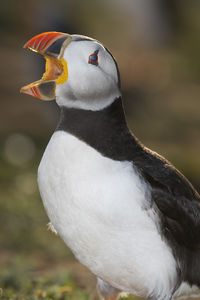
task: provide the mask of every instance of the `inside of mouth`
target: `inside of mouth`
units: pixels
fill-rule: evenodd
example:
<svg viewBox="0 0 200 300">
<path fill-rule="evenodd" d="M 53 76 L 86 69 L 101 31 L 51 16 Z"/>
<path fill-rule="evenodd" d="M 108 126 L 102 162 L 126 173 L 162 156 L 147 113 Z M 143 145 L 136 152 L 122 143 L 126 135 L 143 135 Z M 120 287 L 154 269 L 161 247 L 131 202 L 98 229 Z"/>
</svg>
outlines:
<svg viewBox="0 0 200 300">
<path fill-rule="evenodd" d="M 68 78 L 68 72 L 67 63 L 63 58 L 59 58 L 59 59 L 46 55 L 42 54 L 45 59 L 46 62 L 45 67 L 45 71 L 43 74 L 41 79 L 25 86 L 21 89 L 22 92 L 31 88 L 35 86 L 39 86 L 42 83 L 48 81 L 55 81 L 57 85 L 58 84 L 61 84 L 65 82 Z"/>
<path fill-rule="evenodd" d="M 56 59 L 56 58 L 45 55 L 44 56 L 44 57 L 46 61 L 45 69 L 45 73 L 43 75 L 41 79 L 43 81 L 55 80 L 59 78 L 59 76 L 61 76 L 64 70 L 63 64 L 61 60 L 62 59 Z"/>
</svg>

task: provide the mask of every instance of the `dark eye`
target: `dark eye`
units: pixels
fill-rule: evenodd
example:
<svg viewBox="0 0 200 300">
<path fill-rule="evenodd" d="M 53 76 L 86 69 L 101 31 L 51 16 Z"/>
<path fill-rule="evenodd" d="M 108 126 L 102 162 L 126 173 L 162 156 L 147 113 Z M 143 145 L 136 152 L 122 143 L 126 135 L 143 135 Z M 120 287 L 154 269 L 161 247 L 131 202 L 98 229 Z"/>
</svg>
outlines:
<svg viewBox="0 0 200 300">
<path fill-rule="evenodd" d="M 98 64 L 98 54 L 99 50 L 95 50 L 97 51 L 94 51 L 94 53 L 92 53 L 89 57 L 88 63 L 92 64 L 97 66 Z"/>
</svg>

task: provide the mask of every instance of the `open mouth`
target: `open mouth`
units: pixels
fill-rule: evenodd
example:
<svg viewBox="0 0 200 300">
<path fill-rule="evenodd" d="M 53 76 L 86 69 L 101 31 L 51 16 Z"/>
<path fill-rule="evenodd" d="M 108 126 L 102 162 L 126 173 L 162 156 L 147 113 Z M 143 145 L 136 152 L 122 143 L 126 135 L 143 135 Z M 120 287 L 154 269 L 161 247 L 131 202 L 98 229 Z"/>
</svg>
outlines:
<svg viewBox="0 0 200 300">
<path fill-rule="evenodd" d="M 27 48 L 42 55 L 46 59 L 45 72 L 41 79 L 25 86 L 21 88 L 20 92 L 33 96 L 33 97 L 45 100 L 51 100 L 55 99 L 55 89 L 57 84 L 61 84 L 68 80 L 68 72 L 67 63 L 63 57 L 64 50 L 68 46 L 72 39 L 70 35 L 64 33 L 54 32 L 47 32 L 38 35 L 34 37 L 25 44 L 24 48 Z"/>
</svg>

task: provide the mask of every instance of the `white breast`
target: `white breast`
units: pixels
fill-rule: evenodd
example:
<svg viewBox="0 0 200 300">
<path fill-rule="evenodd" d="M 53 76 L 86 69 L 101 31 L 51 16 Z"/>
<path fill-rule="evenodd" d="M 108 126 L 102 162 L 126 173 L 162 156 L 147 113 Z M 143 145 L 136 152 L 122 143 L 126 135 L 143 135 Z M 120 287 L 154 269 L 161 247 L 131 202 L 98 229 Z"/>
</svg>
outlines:
<svg viewBox="0 0 200 300">
<path fill-rule="evenodd" d="M 120 162 L 107 158 L 77 138 L 65 132 L 57 131 L 52 137 L 46 149 L 38 170 L 38 180 L 41 196 L 48 215 L 55 229 L 80 261 L 85 265 L 95 274 L 115 287 L 128 292 L 137 294 L 145 297 L 153 293 L 157 293 L 157 298 L 162 297 L 171 293 L 176 276 L 176 265 L 172 254 L 169 248 L 161 238 L 156 226 L 157 215 L 149 208 L 150 194 L 149 187 L 142 181 L 130 162 Z"/>
</svg>

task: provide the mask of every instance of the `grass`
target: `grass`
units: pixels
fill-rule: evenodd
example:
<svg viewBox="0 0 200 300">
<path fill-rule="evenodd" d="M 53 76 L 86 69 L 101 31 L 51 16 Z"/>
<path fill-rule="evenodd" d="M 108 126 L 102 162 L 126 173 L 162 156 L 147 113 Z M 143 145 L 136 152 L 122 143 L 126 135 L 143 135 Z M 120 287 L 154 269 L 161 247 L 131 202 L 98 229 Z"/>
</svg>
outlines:
<svg viewBox="0 0 200 300">
<path fill-rule="evenodd" d="M 67 271 L 67 263 L 66 268 L 62 265 L 57 265 L 54 263 L 45 267 L 46 268 L 40 269 L 43 264 L 40 260 L 41 265 L 39 268 L 38 260 L 42 257 L 36 256 L 31 258 L 27 256 L 12 256 L 12 262 L 2 268 L 0 274 L 0 299 L 11 300 L 39 300 L 43 299 L 48 300 L 99 300 L 94 284 L 94 280 L 90 281 L 87 277 L 88 284 L 87 288 L 79 278 L 80 274 L 76 277 L 74 272 Z M 87 273 L 81 272 L 81 266 L 80 268 L 81 276 L 89 277 Z M 133 295 L 125 298 L 119 298 L 128 300 L 134 299 Z M 73 265 L 76 265 L 75 261 Z"/>
<path fill-rule="evenodd" d="M 33 268 L 33 265 L 27 264 L 24 262 L 27 260 L 23 259 L 16 259 L 15 263 L 8 269 L 6 268 L 1 270 L 0 278 L 1 286 L 1 299 L 18 300 L 27 299 L 31 300 L 42 299 L 56 299 L 60 300 L 71 299 L 82 300 L 91 299 L 95 299 L 94 297 L 90 297 L 90 293 L 86 289 L 82 289 L 76 286 L 69 273 L 65 270 L 61 268 L 54 272 L 49 272 L 45 273 L 39 272 Z"/>
</svg>

